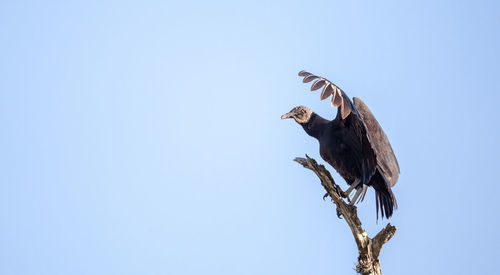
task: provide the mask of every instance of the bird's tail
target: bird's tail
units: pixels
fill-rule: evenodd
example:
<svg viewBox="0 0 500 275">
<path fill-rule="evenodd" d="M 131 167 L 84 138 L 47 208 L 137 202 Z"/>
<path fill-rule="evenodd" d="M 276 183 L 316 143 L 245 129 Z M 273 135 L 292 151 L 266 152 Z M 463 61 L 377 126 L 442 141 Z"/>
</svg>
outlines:
<svg viewBox="0 0 500 275">
<path fill-rule="evenodd" d="M 380 177 L 373 184 L 375 191 L 376 206 L 377 216 L 377 221 L 379 216 L 379 208 L 382 218 L 390 218 L 397 207 L 397 202 L 389 184 L 386 179 L 382 176 L 380 172 L 379 173 L 375 173 L 374 177 Z"/>
</svg>

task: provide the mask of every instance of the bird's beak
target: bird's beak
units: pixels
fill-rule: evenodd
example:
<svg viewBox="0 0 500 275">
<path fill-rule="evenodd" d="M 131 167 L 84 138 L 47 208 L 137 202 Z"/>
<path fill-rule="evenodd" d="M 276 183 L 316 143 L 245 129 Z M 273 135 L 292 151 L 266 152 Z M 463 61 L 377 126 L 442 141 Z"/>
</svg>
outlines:
<svg viewBox="0 0 500 275">
<path fill-rule="evenodd" d="M 291 118 L 296 114 L 293 112 L 288 112 L 290 113 L 283 114 L 281 117 L 281 119 L 286 119 Z"/>
</svg>

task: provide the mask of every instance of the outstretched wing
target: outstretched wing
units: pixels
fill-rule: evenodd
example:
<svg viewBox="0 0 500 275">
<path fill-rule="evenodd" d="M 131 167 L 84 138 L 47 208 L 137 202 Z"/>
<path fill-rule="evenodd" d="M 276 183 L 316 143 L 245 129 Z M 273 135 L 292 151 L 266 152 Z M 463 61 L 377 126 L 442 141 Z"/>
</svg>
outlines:
<svg viewBox="0 0 500 275">
<path fill-rule="evenodd" d="M 299 76 L 304 77 L 303 82 L 306 83 L 316 79 L 316 80 L 311 87 L 311 91 L 314 91 L 323 88 L 320 99 L 323 100 L 332 95 L 331 104 L 334 107 L 339 107 L 338 110 L 337 117 L 342 119 L 347 129 L 352 132 L 354 136 L 358 138 L 361 145 L 361 155 L 356 157 L 361 158 L 361 163 L 362 177 L 361 182 L 364 184 L 368 184 L 371 178 L 376 171 L 377 165 L 377 160 L 376 151 L 373 149 L 367 129 L 363 122 L 363 118 L 360 114 L 356 107 L 342 89 L 341 89 L 330 81 L 323 77 L 317 76 L 305 71 L 299 72 Z"/>
<path fill-rule="evenodd" d="M 395 156 L 391 145 L 385 133 L 367 106 L 361 99 L 354 97 L 354 104 L 360 115 L 361 116 L 367 131 L 369 139 L 377 157 L 377 163 L 389 183 L 391 187 L 395 185 L 398 179 L 400 171 L 399 165 Z"/>
</svg>

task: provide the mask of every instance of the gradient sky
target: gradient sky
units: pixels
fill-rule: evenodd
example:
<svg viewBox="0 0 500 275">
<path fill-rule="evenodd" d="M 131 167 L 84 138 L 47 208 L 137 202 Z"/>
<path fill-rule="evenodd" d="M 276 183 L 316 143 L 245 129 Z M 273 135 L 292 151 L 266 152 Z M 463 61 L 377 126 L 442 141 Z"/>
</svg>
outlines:
<svg viewBox="0 0 500 275">
<path fill-rule="evenodd" d="M 297 105 L 307 105 L 322 116 L 333 118 L 336 112 L 296 76 L 299 70 L 305 69 L 333 80 L 350 96 L 361 97 L 372 110 L 390 138 L 401 168 L 400 182 L 393 189 L 400 205 L 390 222 L 399 228 L 394 238 L 382 249 L 381 260 L 384 274 L 493 274 L 497 268 L 497 255 L 500 245 L 499 182 L 495 175 L 499 168 L 500 118 L 497 105 L 500 100 L 500 5 L 494 1 L 416 1 L 142 1 L 1 1 L 0 6 L 0 230 L 0 274 L 74 275 L 123 274 L 353 274 L 358 250 L 344 221 L 336 218 L 334 206 L 321 198 L 324 192 L 315 175 L 292 161 L 294 157 L 308 154 L 320 161 L 318 144 L 292 121 L 281 121 L 279 116 Z M 386 219 L 376 223 L 373 189 L 357 209 L 371 237 L 386 224 Z M 345 183 L 334 173 L 335 179 L 345 188 Z"/>
</svg>

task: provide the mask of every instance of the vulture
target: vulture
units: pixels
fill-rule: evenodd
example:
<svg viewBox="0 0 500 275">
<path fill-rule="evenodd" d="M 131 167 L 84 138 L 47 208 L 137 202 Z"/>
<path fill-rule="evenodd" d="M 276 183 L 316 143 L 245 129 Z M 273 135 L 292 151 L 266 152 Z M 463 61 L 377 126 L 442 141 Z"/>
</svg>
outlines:
<svg viewBox="0 0 500 275">
<path fill-rule="evenodd" d="M 325 78 L 310 73 L 302 70 L 299 74 L 303 78 L 303 82 L 307 83 L 315 80 L 311 87 L 311 92 L 322 88 L 320 99 L 324 100 L 331 96 L 331 107 L 338 107 L 336 117 L 332 120 L 325 119 L 304 106 L 297 106 L 287 113 L 281 116 L 281 119 L 293 118 L 296 122 L 302 126 L 306 133 L 319 141 L 320 156 L 336 170 L 349 186 L 345 193 L 351 205 L 363 201 L 368 187 L 373 187 L 375 192 L 377 220 L 380 212 L 382 217 L 390 218 L 397 207 L 396 199 L 391 189 L 396 184 L 400 172 L 399 165 L 386 135 L 370 110 L 361 99 L 354 97 L 352 102 L 343 90 Z M 349 200 L 349 196 L 354 189 L 356 189 L 354 196 Z"/>
</svg>

